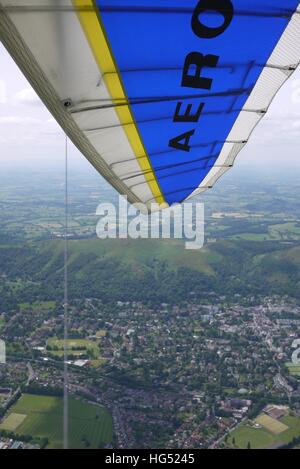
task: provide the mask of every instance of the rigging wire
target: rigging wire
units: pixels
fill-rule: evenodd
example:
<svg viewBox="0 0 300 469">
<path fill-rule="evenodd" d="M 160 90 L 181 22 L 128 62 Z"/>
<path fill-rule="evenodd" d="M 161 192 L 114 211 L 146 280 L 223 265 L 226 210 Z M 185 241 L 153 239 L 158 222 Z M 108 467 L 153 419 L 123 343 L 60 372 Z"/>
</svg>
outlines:
<svg viewBox="0 0 300 469">
<path fill-rule="evenodd" d="M 64 238 L 64 349 L 63 394 L 63 445 L 64 449 L 68 449 L 69 440 L 68 436 L 69 432 L 68 409 L 68 348 L 68 220 L 69 216 L 68 209 L 68 204 L 69 200 L 68 193 L 68 138 L 65 134 L 65 201 L 65 215 Z"/>
</svg>

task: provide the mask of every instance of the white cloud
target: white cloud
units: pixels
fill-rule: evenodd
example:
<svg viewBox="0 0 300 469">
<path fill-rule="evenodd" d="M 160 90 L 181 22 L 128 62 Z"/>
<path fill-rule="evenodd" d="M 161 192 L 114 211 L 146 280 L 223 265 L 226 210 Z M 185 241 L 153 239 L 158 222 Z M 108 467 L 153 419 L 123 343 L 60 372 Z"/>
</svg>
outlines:
<svg viewBox="0 0 300 469">
<path fill-rule="evenodd" d="M 300 120 L 296 121 L 293 123 L 293 128 L 298 129 L 300 129 Z"/>
<path fill-rule="evenodd" d="M 36 94 L 32 88 L 25 88 L 16 93 L 13 97 L 13 103 L 16 105 L 21 104 L 33 106 L 41 105 L 42 104 L 40 99 L 37 94 Z"/>
<path fill-rule="evenodd" d="M 4 116 L 0 117 L 0 124 L 7 125 L 25 125 L 23 126 L 30 125 L 39 125 L 43 123 L 40 119 L 28 117 L 15 116 L 11 115 L 9 116 Z"/>
<path fill-rule="evenodd" d="M 293 103 L 295 104 L 299 104 L 300 102 L 300 79 L 293 79 L 292 84 L 291 82 L 292 93 L 291 98 Z"/>
<path fill-rule="evenodd" d="M 2 80 L 0 80 L 0 104 L 5 104 L 7 101 L 7 90 L 6 83 Z"/>
<path fill-rule="evenodd" d="M 3 131 L 1 135 L 5 135 L 5 139 L 0 137 L 0 144 L 14 145 L 15 148 L 26 145 L 30 148 L 45 147 L 54 147 L 58 145 L 59 141 L 58 137 L 61 135 L 60 129 L 57 124 L 49 122 L 48 116 L 44 116 L 44 118 L 34 117 L 23 115 L 17 115 L 13 114 L 9 115 L 0 116 L 0 128 L 5 129 L 5 134 Z"/>
<path fill-rule="evenodd" d="M 56 121 L 52 116 L 51 118 L 47 119 L 46 123 L 47 122 L 49 124 L 54 124 L 58 125 Z"/>
</svg>

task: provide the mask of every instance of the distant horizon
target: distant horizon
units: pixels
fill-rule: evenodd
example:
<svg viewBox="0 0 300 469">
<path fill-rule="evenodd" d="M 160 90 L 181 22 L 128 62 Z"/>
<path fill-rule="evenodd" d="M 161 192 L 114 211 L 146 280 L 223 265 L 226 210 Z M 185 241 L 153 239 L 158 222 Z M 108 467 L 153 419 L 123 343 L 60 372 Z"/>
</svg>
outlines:
<svg viewBox="0 0 300 469">
<path fill-rule="evenodd" d="M 2 170 L 12 167 L 16 169 L 28 168 L 49 170 L 62 168 L 64 160 L 65 137 L 64 133 L 35 93 L 12 59 L 0 43 L 0 166 Z M 271 105 L 267 114 L 254 131 L 248 143 L 238 156 L 231 174 L 241 169 L 263 171 L 263 167 L 272 172 L 274 167 L 280 170 L 300 168 L 299 144 L 300 140 L 300 67 L 282 88 Z M 93 167 L 78 150 L 70 143 L 69 147 L 70 159 L 70 169 L 83 171 Z"/>
<path fill-rule="evenodd" d="M 231 168 L 220 178 L 212 189 L 219 186 L 223 187 L 227 184 L 237 183 L 246 180 L 256 180 L 259 184 L 269 180 L 270 178 L 287 181 L 300 182 L 300 165 L 287 164 L 282 166 L 265 164 L 261 162 L 251 164 L 246 161 L 239 165 L 238 158 L 235 165 Z M 16 183 L 20 176 L 24 175 L 25 178 L 30 178 L 30 176 L 39 175 L 42 177 L 47 176 L 64 178 L 64 159 L 62 158 L 60 162 L 56 161 L 50 162 L 46 165 L 42 162 L 32 162 L 4 160 L 0 161 L 1 168 L 0 175 L 0 183 L 6 176 L 16 178 Z M 69 161 L 69 168 L 68 170 L 70 179 L 82 176 L 92 183 L 98 180 L 100 185 L 108 185 L 113 191 L 117 192 L 94 168 L 83 156 L 81 161 L 77 159 L 73 163 L 71 154 Z"/>
</svg>

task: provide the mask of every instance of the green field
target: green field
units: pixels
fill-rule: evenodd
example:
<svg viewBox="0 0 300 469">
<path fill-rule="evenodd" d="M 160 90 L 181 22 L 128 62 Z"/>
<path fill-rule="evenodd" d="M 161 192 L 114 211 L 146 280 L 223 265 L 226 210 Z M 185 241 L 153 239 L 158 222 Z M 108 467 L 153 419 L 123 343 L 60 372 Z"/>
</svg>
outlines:
<svg viewBox="0 0 300 469">
<path fill-rule="evenodd" d="M 268 232 L 256 233 L 243 233 L 236 235 L 232 236 L 233 239 L 242 239 L 252 241 L 272 241 L 278 240 L 276 241 L 291 240 L 299 240 L 300 230 L 295 224 L 291 223 L 282 223 L 284 224 L 272 225 L 268 225 Z"/>
<path fill-rule="evenodd" d="M 11 431 L 21 435 L 30 435 L 34 437 L 45 438 L 49 438 L 49 445 L 46 447 L 52 449 L 62 447 L 63 427 L 63 402 L 62 398 L 55 397 L 24 394 L 10 410 L 8 415 L 4 421 L 0 424 L 0 429 Z M 71 398 L 69 401 L 69 446 L 74 449 L 79 448 L 95 448 L 102 447 L 112 442 L 113 436 L 112 418 L 106 409 Z"/>
<path fill-rule="evenodd" d="M 99 358 L 100 352 L 97 343 L 90 340 L 82 339 L 69 339 L 67 342 L 68 346 L 68 350 L 70 355 L 75 355 L 79 357 L 84 354 L 88 355 L 92 358 L 97 359 Z M 64 340 L 55 338 L 47 340 L 47 349 L 50 354 L 56 356 L 63 356 L 64 352 Z"/>
<path fill-rule="evenodd" d="M 251 449 L 266 449 L 280 444 L 281 445 L 288 444 L 295 437 L 300 437 L 300 419 L 291 415 L 289 415 L 280 419 L 278 423 L 284 425 L 289 428 L 279 434 L 275 434 L 266 428 L 253 428 L 247 423 L 242 424 L 228 436 L 228 442 L 229 446 L 233 446 L 233 438 L 235 441 L 235 447 L 239 449 L 246 449 L 250 441 Z M 283 426 L 280 428 L 283 430 Z"/>
<path fill-rule="evenodd" d="M 283 223 L 281 224 L 273 225 L 269 227 L 269 231 L 270 231 L 272 236 L 276 236 L 277 235 L 282 238 L 287 237 L 297 239 L 299 239 L 300 232 L 300 228 L 295 224 L 297 223 Z"/>
<path fill-rule="evenodd" d="M 286 365 L 289 371 L 292 376 L 299 376 L 300 378 L 300 365 L 294 364 L 290 362 L 289 361 Z"/>
<path fill-rule="evenodd" d="M 55 308 L 55 302 L 53 301 L 40 301 L 42 302 L 26 303 L 20 303 L 19 305 L 20 309 L 24 311 L 31 310 L 35 310 L 46 311 L 51 310 Z"/>
<path fill-rule="evenodd" d="M 0 428 L 8 431 L 12 431 L 12 432 L 16 431 L 19 426 L 23 423 L 27 416 L 26 414 L 23 414 L 11 412 L 7 417 L 2 425 L 0 425 Z"/>
<path fill-rule="evenodd" d="M 262 414 L 256 418 L 255 422 L 260 425 L 267 430 L 276 435 L 278 435 L 288 430 L 290 428 L 282 422 L 271 417 L 265 414 Z"/>
<path fill-rule="evenodd" d="M 0 317 L 0 332 L 2 328 L 3 330 L 4 325 L 5 327 L 5 322 L 4 318 Z"/>
</svg>

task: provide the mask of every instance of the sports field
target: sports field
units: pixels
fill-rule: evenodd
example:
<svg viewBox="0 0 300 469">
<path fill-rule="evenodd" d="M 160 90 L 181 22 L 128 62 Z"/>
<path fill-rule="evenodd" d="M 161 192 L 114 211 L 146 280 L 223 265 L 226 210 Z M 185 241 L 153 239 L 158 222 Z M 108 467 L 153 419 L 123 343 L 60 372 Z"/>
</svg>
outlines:
<svg viewBox="0 0 300 469">
<path fill-rule="evenodd" d="M 256 418 L 255 422 L 263 427 L 267 430 L 276 435 L 278 435 L 282 433 L 287 430 L 288 430 L 289 427 L 283 423 L 265 414 L 261 414 Z"/>
<path fill-rule="evenodd" d="M 5 420 L 3 424 L 1 426 L 0 424 L 0 429 L 2 429 L 13 432 L 17 430 L 17 429 L 23 422 L 27 416 L 26 414 L 21 414 L 12 412 Z"/>
<path fill-rule="evenodd" d="M 62 448 L 63 408 L 63 402 L 62 398 L 55 397 L 24 394 L 10 410 L 8 415 L 4 421 L 0 424 L 0 429 L 11 431 L 21 435 L 30 435 L 34 437 L 49 438 L 49 444 L 47 448 Z M 113 434 L 112 419 L 107 410 L 101 407 L 79 401 L 70 397 L 69 404 L 69 444 L 70 448 L 95 448 L 102 447 L 112 442 Z"/>
<path fill-rule="evenodd" d="M 70 355 L 74 355 L 79 357 L 84 354 L 90 355 L 90 358 L 99 359 L 100 352 L 97 343 L 90 340 L 82 339 L 68 339 L 67 343 L 69 352 Z M 63 356 L 64 352 L 64 342 L 62 339 L 52 338 L 47 341 L 47 345 L 48 353 L 55 356 Z"/>
<path fill-rule="evenodd" d="M 246 449 L 249 442 L 252 449 L 265 449 L 280 445 L 288 444 L 292 441 L 294 437 L 300 437 L 300 419 L 292 415 L 288 415 L 275 422 L 285 425 L 286 429 L 280 433 L 274 433 L 275 426 L 273 421 L 272 423 L 272 431 L 261 424 L 263 428 L 256 428 L 252 427 L 247 423 L 243 423 L 229 435 L 227 442 L 229 446 L 233 446 L 240 449 Z M 271 422 L 264 420 L 264 423 L 270 426 Z M 280 426 L 276 426 L 277 431 Z M 279 428 L 283 430 L 283 426 Z"/>
</svg>

